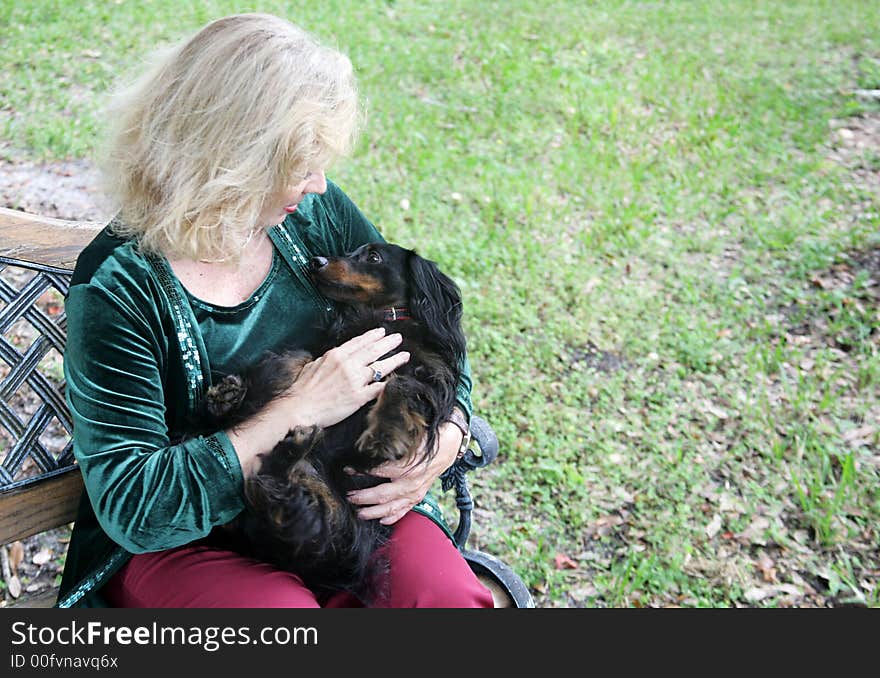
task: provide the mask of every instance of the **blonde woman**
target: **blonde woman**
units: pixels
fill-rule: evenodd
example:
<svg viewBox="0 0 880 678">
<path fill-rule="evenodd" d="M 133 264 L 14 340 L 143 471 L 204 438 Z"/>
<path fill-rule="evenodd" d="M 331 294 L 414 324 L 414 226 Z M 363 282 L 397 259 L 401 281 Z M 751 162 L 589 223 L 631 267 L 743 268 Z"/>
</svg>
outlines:
<svg viewBox="0 0 880 678">
<path fill-rule="evenodd" d="M 324 169 L 350 149 L 357 128 L 358 104 L 350 61 L 286 21 L 272 16 L 252 14 L 220 18 L 161 56 L 136 83 L 116 97 L 106 156 L 108 188 L 119 204 L 119 214 L 79 257 L 67 302 L 68 338 L 64 361 L 68 400 L 74 422 L 74 448 L 88 490 L 74 528 L 62 583 L 60 606 L 191 607 L 302 607 L 359 605 L 346 593 L 320 601 L 296 576 L 204 542 L 211 529 L 234 518 L 243 508 L 243 483 L 259 454 L 273 448 L 293 426 L 337 423 L 380 394 L 385 382 L 373 382 L 374 369 L 386 375 L 408 360 L 408 354 L 394 351 L 401 336 L 373 329 L 310 362 L 288 392 L 243 426 L 173 444 L 213 379 L 240 369 L 267 350 L 303 341 L 327 307 L 302 268 L 312 254 L 339 254 L 382 236 L 339 188 L 326 179 Z M 415 508 L 439 474 L 452 463 L 464 433 L 450 422 L 441 429 L 440 449 L 430 464 L 408 469 L 392 464 L 382 468 L 390 482 L 352 495 L 362 518 L 393 524 L 388 593 L 378 602 L 388 606 L 491 606 L 492 601 L 444 532 Z M 470 415 L 470 379 L 466 373 L 459 388 L 459 409 Z"/>
</svg>

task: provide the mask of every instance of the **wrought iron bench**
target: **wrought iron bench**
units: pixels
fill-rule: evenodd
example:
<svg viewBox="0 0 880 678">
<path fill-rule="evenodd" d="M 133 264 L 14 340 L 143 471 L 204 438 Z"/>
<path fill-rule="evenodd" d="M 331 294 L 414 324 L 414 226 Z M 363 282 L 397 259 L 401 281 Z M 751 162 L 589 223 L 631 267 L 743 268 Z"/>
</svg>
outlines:
<svg viewBox="0 0 880 678">
<path fill-rule="evenodd" d="M 3 578 L 11 577 L 6 545 L 73 523 L 84 486 L 72 452 L 71 423 L 65 402 L 61 362 L 64 350 L 66 323 L 63 301 L 78 254 L 101 228 L 101 224 L 61 220 L 0 208 L 0 399 L 0 553 L 3 557 Z M 467 548 L 473 504 L 465 474 L 490 463 L 497 456 L 498 442 L 490 426 L 482 418 L 473 417 L 472 430 L 475 445 L 442 478 L 443 491 L 454 489 L 459 516 L 454 538 L 467 561 L 493 593 L 498 607 L 534 607 L 533 599 L 519 577 L 504 563 L 485 553 Z M 34 607 L 52 607 L 58 594 L 55 586 L 20 599 L 15 591 L 6 590 L 14 605 Z"/>
</svg>

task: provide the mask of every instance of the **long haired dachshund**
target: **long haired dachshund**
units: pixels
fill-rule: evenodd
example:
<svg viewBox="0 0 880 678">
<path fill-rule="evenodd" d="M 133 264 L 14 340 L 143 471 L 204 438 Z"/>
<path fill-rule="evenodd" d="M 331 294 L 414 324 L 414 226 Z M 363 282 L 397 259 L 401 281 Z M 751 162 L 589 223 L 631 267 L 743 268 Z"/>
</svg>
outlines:
<svg viewBox="0 0 880 678">
<path fill-rule="evenodd" d="M 246 509 L 222 532 L 222 540 L 234 549 L 299 575 L 308 587 L 319 594 L 347 590 L 366 600 L 376 594 L 377 576 L 388 568 L 381 551 L 391 531 L 377 520 L 362 520 L 346 497 L 348 491 L 385 481 L 369 474 L 373 467 L 390 460 L 427 461 L 435 453 L 439 426 L 451 416 L 466 346 L 461 326 L 462 304 L 458 287 L 430 261 L 409 250 L 392 244 L 372 243 L 341 257 L 313 257 L 309 269 L 316 287 L 337 307 L 312 347 L 267 355 L 244 373 L 228 376 L 207 391 L 204 425 L 231 428 L 249 418 L 290 387 L 306 362 L 354 337 L 379 326 L 402 335 L 402 343 L 396 350 L 410 352 L 410 360 L 386 377 L 387 384 L 380 397 L 341 422 L 325 429 L 296 427 L 270 452 L 263 455 L 257 473 L 245 482 Z"/>
</svg>

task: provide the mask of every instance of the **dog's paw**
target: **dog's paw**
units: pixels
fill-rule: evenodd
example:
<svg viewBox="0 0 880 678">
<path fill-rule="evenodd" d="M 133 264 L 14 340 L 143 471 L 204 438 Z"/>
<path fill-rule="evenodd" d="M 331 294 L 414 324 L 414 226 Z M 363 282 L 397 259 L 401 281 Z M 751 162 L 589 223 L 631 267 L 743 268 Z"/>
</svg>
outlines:
<svg viewBox="0 0 880 678">
<path fill-rule="evenodd" d="M 236 375 L 228 375 L 216 385 L 209 388 L 206 393 L 206 409 L 212 417 L 224 417 L 237 408 L 241 403 L 247 392 L 247 388 L 240 376 Z"/>
</svg>

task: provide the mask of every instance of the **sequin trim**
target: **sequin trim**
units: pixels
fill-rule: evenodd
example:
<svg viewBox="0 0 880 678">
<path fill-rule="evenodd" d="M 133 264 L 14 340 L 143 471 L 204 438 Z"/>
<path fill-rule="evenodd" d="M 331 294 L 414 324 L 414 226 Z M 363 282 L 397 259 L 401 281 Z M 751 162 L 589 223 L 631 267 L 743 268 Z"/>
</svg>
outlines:
<svg viewBox="0 0 880 678">
<path fill-rule="evenodd" d="M 56 608 L 69 608 L 73 606 L 87 594 L 97 589 L 107 581 L 130 556 L 124 549 L 118 547 L 111 555 L 107 562 L 86 578 L 65 596 L 63 600 L 59 600 L 56 604 Z"/>
<path fill-rule="evenodd" d="M 176 280 L 165 260 L 157 256 L 148 256 L 147 259 L 168 299 L 186 377 L 189 412 L 195 411 L 203 396 L 205 385 L 205 377 L 202 361 L 195 338 L 197 331 L 194 327 L 191 308 L 178 289 Z"/>
<path fill-rule="evenodd" d="M 332 303 L 314 287 L 307 272 L 308 263 L 311 255 L 301 240 L 293 233 L 286 229 L 280 224 L 269 229 L 269 235 L 278 250 L 300 282 L 310 295 L 313 302 L 320 309 L 326 312 L 332 311 Z"/>
<path fill-rule="evenodd" d="M 203 440 L 206 446 L 218 460 L 226 471 L 231 475 L 234 476 L 233 470 L 230 466 L 229 461 L 224 447 L 218 439 L 216 435 L 204 436 Z"/>
</svg>

